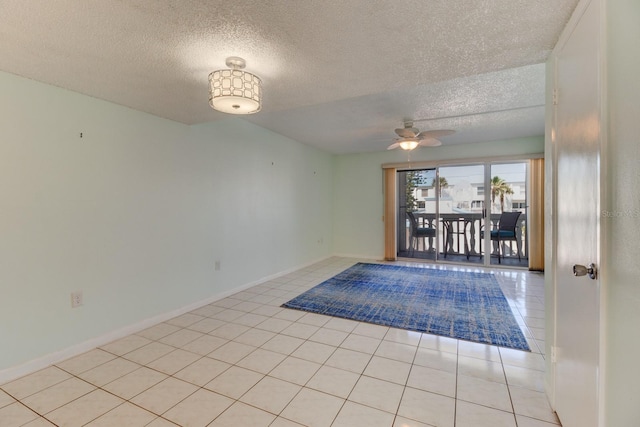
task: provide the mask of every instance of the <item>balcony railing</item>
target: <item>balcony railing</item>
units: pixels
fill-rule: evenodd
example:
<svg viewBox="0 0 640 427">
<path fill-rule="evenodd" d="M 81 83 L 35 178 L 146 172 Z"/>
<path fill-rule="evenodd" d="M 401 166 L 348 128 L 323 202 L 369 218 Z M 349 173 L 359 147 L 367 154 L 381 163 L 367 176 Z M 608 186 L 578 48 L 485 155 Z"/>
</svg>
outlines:
<svg viewBox="0 0 640 427">
<path fill-rule="evenodd" d="M 438 228 L 438 232 L 439 250 L 440 256 L 446 258 L 450 256 L 463 256 L 468 259 L 475 256 L 476 260 L 484 255 L 484 242 L 481 236 L 484 226 L 484 219 L 482 213 L 450 213 L 440 214 L 438 223 L 436 227 L 437 218 L 435 213 L 414 212 L 419 227 Z M 491 254 L 498 255 L 498 244 L 502 244 L 501 257 L 507 258 L 520 258 L 526 262 L 528 258 L 527 250 L 526 215 L 521 214 L 516 227 L 516 241 L 491 241 Z M 435 238 L 426 237 L 415 242 L 415 251 L 431 253 L 435 253 Z M 399 230 L 405 232 L 405 238 L 399 241 L 405 241 L 405 248 L 399 247 L 400 251 L 411 249 L 411 239 L 410 226 L 407 220 L 405 230 Z M 498 228 L 500 213 L 492 214 L 489 219 L 490 223 L 489 229 L 493 230 Z"/>
</svg>

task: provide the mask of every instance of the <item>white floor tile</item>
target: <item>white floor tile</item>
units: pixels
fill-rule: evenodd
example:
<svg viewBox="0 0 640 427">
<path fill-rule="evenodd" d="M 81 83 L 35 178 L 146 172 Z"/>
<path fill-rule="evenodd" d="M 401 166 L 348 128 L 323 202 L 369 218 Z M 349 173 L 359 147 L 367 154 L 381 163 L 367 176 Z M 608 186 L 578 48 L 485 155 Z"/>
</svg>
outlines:
<svg viewBox="0 0 640 427">
<path fill-rule="evenodd" d="M 458 401 L 456 408 L 456 427 L 516 427 L 516 423 L 514 414 L 462 401 Z"/>
<path fill-rule="evenodd" d="M 116 358 L 116 356 L 101 349 L 95 349 L 88 352 L 64 361 L 57 364 L 58 367 L 74 375 L 76 375 L 96 367 Z"/>
<path fill-rule="evenodd" d="M 422 423 L 418 421 L 409 419 L 404 417 L 396 416 L 395 421 L 393 425 L 393 427 L 432 427 L 432 426 Z"/>
<path fill-rule="evenodd" d="M 22 399 L 68 379 L 72 377 L 70 374 L 54 366 L 52 366 L 5 384 L 0 387 L 16 399 Z"/>
<path fill-rule="evenodd" d="M 541 392 L 545 392 L 544 372 L 536 370 L 506 365 L 504 367 L 508 385 L 526 388 Z"/>
<path fill-rule="evenodd" d="M 306 385 L 309 389 L 310 388 L 343 398 L 347 398 L 351 392 L 361 375 L 355 373 L 324 365 L 319 369 L 309 381 Z"/>
<path fill-rule="evenodd" d="M 376 351 L 382 340 L 361 335 L 357 335 L 352 333 L 340 344 L 340 347 L 365 353 L 372 354 Z"/>
<path fill-rule="evenodd" d="M 301 390 L 300 386 L 281 380 L 266 376 L 239 399 L 240 401 L 274 414 L 279 414 L 289 403 L 294 397 Z"/>
<path fill-rule="evenodd" d="M 39 417 L 32 421 L 27 423 L 27 424 L 22 425 L 22 427 L 57 427 L 56 425 L 50 422 L 43 417 Z"/>
<path fill-rule="evenodd" d="M 203 333 L 188 329 L 182 329 L 160 339 L 159 342 L 160 342 L 176 347 L 181 347 L 203 336 Z"/>
<path fill-rule="evenodd" d="M 516 414 L 551 423 L 558 423 L 557 417 L 550 407 L 546 394 L 544 393 L 528 389 L 516 387 L 512 387 L 510 391 L 514 409 Z"/>
<path fill-rule="evenodd" d="M 161 415 L 176 404 L 195 392 L 198 388 L 198 386 L 170 377 L 144 391 L 131 399 L 131 402 L 141 407 L 158 415 Z"/>
<path fill-rule="evenodd" d="M 177 349 L 155 360 L 147 365 L 149 367 L 169 375 L 171 375 L 191 364 L 202 357 L 202 356 L 179 349 Z"/>
<path fill-rule="evenodd" d="M 334 353 L 337 348 L 329 345 L 315 342 L 311 341 L 306 341 L 295 350 L 292 354 L 294 356 L 303 359 L 318 363 L 323 363 Z"/>
<path fill-rule="evenodd" d="M 77 378 L 71 378 L 66 380 L 34 394 L 22 400 L 23 403 L 35 411 L 40 414 L 45 414 L 71 402 L 76 399 L 96 389 L 96 387 L 88 383 Z"/>
<path fill-rule="evenodd" d="M 435 350 L 422 347 L 418 347 L 413 363 L 416 365 L 427 367 L 453 373 L 457 372 L 458 354 L 439 350 Z"/>
<path fill-rule="evenodd" d="M 355 321 L 347 319 L 336 318 L 332 318 L 323 326 L 328 329 L 332 329 L 350 333 L 357 327 L 360 322 Z"/>
<path fill-rule="evenodd" d="M 191 313 L 185 313 L 185 314 L 175 317 L 167 321 L 166 323 L 183 328 L 187 327 L 199 321 L 204 319 L 204 316 L 199 315 Z"/>
<path fill-rule="evenodd" d="M 429 334 L 422 334 L 419 344 L 419 347 L 434 350 L 452 353 L 457 353 L 458 344 L 458 340 L 452 338 Z"/>
<path fill-rule="evenodd" d="M 4 391 L 0 390 L 0 409 L 13 403 L 17 401 L 12 397 L 6 393 Z"/>
<path fill-rule="evenodd" d="M 390 328 L 386 326 L 377 325 L 368 323 L 360 323 L 355 328 L 352 333 L 382 340 L 388 332 Z"/>
<path fill-rule="evenodd" d="M 79 377 L 88 382 L 99 387 L 111 382 L 123 376 L 140 368 L 142 366 L 123 358 L 116 358 L 112 360 L 78 375 Z"/>
<path fill-rule="evenodd" d="M 235 402 L 229 398 L 205 389 L 200 389 L 190 395 L 163 414 L 163 417 L 181 426 L 206 426 L 210 423 Z"/>
<path fill-rule="evenodd" d="M 15 426 L 21 426 L 31 421 L 38 419 L 40 416 L 19 402 L 15 402 L 0 409 L 0 425 L 8 427 Z"/>
<path fill-rule="evenodd" d="M 506 379 L 503 366 L 501 363 L 495 362 L 488 360 L 480 359 L 464 356 L 458 356 L 458 374 L 482 379 L 495 382 L 506 384 Z"/>
<path fill-rule="evenodd" d="M 304 388 L 293 399 L 282 412 L 281 416 L 309 427 L 329 427 L 344 404 L 344 400 L 335 396 L 329 395 L 312 389 Z"/>
<path fill-rule="evenodd" d="M 276 333 L 264 330 L 256 329 L 250 329 L 250 330 L 242 334 L 234 339 L 235 342 L 238 342 L 256 347 L 262 346 L 267 342 L 276 336 Z"/>
<path fill-rule="evenodd" d="M 441 427 L 454 427 L 455 399 L 437 394 L 432 393 L 407 387 L 404 392 L 398 411 L 398 415 L 430 425 Z"/>
<path fill-rule="evenodd" d="M 475 358 L 497 362 L 501 362 L 500 355 L 498 347 L 485 344 L 478 343 L 460 340 L 458 347 L 458 354 L 461 356 L 473 357 Z"/>
<path fill-rule="evenodd" d="M 318 331 L 319 327 L 318 326 L 308 325 L 300 323 L 293 323 L 293 324 L 284 329 L 281 333 L 285 335 L 291 336 L 303 339 L 307 339 L 311 336 Z"/>
<path fill-rule="evenodd" d="M 305 340 L 298 338 L 288 336 L 284 335 L 278 334 L 261 346 L 261 348 L 279 353 L 286 355 L 290 355 L 304 343 L 305 343 Z"/>
<path fill-rule="evenodd" d="M 325 363 L 326 365 L 349 371 L 357 373 L 362 373 L 366 367 L 372 356 L 368 354 L 350 350 L 339 348 L 329 357 Z"/>
<path fill-rule="evenodd" d="M 125 403 L 115 408 L 86 425 L 89 427 L 111 427 L 115 426 L 122 427 L 143 427 L 147 425 L 155 419 L 157 416 L 128 402 Z"/>
<path fill-rule="evenodd" d="M 394 415 L 390 413 L 352 402 L 347 401 L 341 409 L 331 427 L 387 427 L 392 426 L 394 419 Z"/>
<path fill-rule="evenodd" d="M 411 364 L 376 356 L 373 356 L 362 374 L 375 378 L 399 384 L 404 386 L 411 370 Z"/>
<path fill-rule="evenodd" d="M 167 375 L 145 367 L 140 368 L 103 386 L 102 388 L 124 399 L 130 399 L 166 379 Z"/>
<path fill-rule="evenodd" d="M 407 383 L 407 386 L 426 391 L 452 397 L 456 397 L 456 375 L 452 373 L 425 367 L 414 365 L 411 369 Z"/>
<path fill-rule="evenodd" d="M 240 402 L 236 402 L 212 422 L 208 427 L 226 427 L 233 426 L 268 427 L 275 420 L 276 416 L 269 413 Z"/>
<path fill-rule="evenodd" d="M 318 370 L 321 366 L 320 364 L 295 357 L 288 357 L 269 373 L 270 376 L 294 383 L 300 385 L 305 385 Z"/>
<path fill-rule="evenodd" d="M 204 387 L 210 390 L 235 399 L 239 398 L 264 378 L 263 374 L 243 368 L 235 366 L 233 366 L 228 369 L 206 384 Z"/>
<path fill-rule="evenodd" d="M 320 329 L 309 338 L 310 341 L 312 341 L 336 347 L 340 345 L 347 337 L 349 334 L 348 332 L 325 328 L 324 327 Z"/>
<path fill-rule="evenodd" d="M 184 381 L 200 386 L 203 386 L 225 371 L 233 365 L 207 357 L 203 357 L 174 374 L 173 376 Z"/>
<path fill-rule="evenodd" d="M 227 323 L 209 332 L 210 335 L 229 340 L 232 340 L 237 337 L 251 329 L 250 327 L 243 325 L 232 323 Z"/>
<path fill-rule="evenodd" d="M 395 360 L 408 363 L 413 363 L 417 350 L 417 346 L 415 346 L 388 341 L 382 341 L 376 350 L 375 355 L 389 359 Z"/>
<path fill-rule="evenodd" d="M 71 427 L 82 426 L 108 412 L 123 403 L 124 400 L 102 390 L 98 389 L 79 398 L 45 415 L 48 419 L 58 425 Z"/>
<path fill-rule="evenodd" d="M 254 351 L 241 360 L 236 363 L 237 366 L 246 368 L 260 373 L 267 374 L 282 362 L 287 356 L 282 354 L 259 348 Z"/>
<path fill-rule="evenodd" d="M 157 342 L 151 342 L 151 343 L 125 354 L 121 357 L 142 365 L 145 365 L 175 350 L 175 348 L 169 345 Z"/>
<path fill-rule="evenodd" d="M 516 414 L 516 418 L 518 427 L 555 427 L 561 425 L 558 423 L 551 423 L 531 418 Z"/>
<path fill-rule="evenodd" d="M 255 347 L 244 344 L 231 341 L 227 343 L 210 353 L 208 356 L 209 357 L 229 363 L 234 364 L 241 360 L 256 349 Z"/>
<path fill-rule="evenodd" d="M 157 340 L 162 338 L 168 335 L 181 329 L 180 327 L 166 323 L 160 323 L 142 331 L 136 334 L 150 340 Z"/>
<path fill-rule="evenodd" d="M 220 347 L 230 341 L 225 339 L 208 335 L 203 335 L 203 336 L 183 346 L 182 349 L 190 352 L 198 354 L 202 356 L 207 355 Z"/>
<path fill-rule="evenodd" d="M 397 410 L 404 390 L 403 386 L 393 383 L 365 376 L 361 376 L 347 400 L 395 414 Z"/>
<path fill-rule="evenodd" d="M 227 323 L 221 320 L 209 318 L 205 318 L 187 327 L 189 328 L 187 329 L 207 334 L 211 332 L 219 327 L 220 327 Z"/>
<path fill-rule="evenodd" d="M 498 383 L 477 378 L 459 375 L 457 386 L 457 399 L 509 412 L 513 412 L 508 387 L 504 384 Z"/>
<path fill-rule="evenodd" d="M 130 352 L 151 343 L 151 340 L 142 336 L 136 335 L 130 335 L 123 338 L 100 347 L 101 349 L 116 355 L 120 356 Z"/>
</svg>

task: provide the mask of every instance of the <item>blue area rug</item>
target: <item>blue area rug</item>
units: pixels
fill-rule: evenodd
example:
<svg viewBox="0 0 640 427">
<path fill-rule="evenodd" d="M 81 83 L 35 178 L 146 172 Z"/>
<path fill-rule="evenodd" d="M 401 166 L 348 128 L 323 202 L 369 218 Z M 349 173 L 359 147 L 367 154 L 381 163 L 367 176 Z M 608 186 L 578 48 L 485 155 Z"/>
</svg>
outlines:
<svg viewBox="0 0 640 427">
<path fill-rule="evenodd" d="M 437 270 L 433 269 L 376 264 L 359 263 L 284 304 L 284 307 L 404 329 L 494 345 L 530 351 L 526 340 L 496 279 L 492 274 Z"/>
</svg>

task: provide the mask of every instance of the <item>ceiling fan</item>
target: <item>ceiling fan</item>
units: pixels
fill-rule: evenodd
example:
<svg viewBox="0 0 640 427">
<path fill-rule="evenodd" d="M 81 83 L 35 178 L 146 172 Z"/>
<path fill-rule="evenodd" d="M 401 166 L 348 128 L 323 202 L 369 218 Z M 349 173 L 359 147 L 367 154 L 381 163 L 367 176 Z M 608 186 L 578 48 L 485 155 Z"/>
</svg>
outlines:
<svg viewBox="0 0 640 427">
<path fill-rule="evenodd" d="M 394 130 L 399 137 L 394 140 L 396 141 L 387 148 L 389 150 L 394 149 L 399 147 L 408 151 L 412 150 L 419 146 L 427 146 L 432 147 L 439 146 L 443 143 L 437 139 L 439 137 L 454 134 L 455 130 L 433 130 L 420 132 L 419 129 L 415 128 L 412 121 L 404 121 L 404 128 L 398 128 Z"/>
</svg>

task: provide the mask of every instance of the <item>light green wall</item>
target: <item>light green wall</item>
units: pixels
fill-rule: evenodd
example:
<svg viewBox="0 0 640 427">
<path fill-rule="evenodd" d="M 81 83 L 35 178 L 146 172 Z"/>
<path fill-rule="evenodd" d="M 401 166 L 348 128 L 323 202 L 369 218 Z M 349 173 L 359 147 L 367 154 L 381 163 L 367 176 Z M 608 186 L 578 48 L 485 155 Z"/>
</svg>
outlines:
<svg viewBox="0 0 640 427">
<path fill-rule="evenodd" d="M 5 73 L 0 73 L 0 347 L 0 372 L 153 317 L 185 307 L 271 275 L 326 257 L 331 248 L 332 157 L 237 118 L 200 126 L 187 126 Z M 84 306 L 74 309 L 70 308 L 70 292 L 83 290 Z M 214 261 L 219 260 L 221 269 L 215 272 Z"/>
<path fill-rule="evenodd" d="M 604 209 L 615 214 L 602 218 L 605 237 L 602 260 L 602 284 L 605 290 L 605 334 L 606 351 L 604 356 L 605 404 L 605 421 L 604 426 L 640 426 L 640 370 L 637 365 L 640 348 L 640 281 L 638 277 L 638 250 L 640 239 L 640 169 L 638 165 L 640 154 L 640 2 L 636 0 L 606 1 L 607 54 L 608 142 L 605 150 L 606 170 L 606 185 L 604 190 L 608 200 Z"/>
<path fill-rule="evenodd" d="M 407 162 L 407 153 L 400 150 L 382 152 L 336 156 L 334 170 L 334 181 L 333 250 L 335 254 L 360 256 L 370 258 L 382 259 L 384 254 L 383 209 L 383 172 L 380 166 L 385 163 Z M 412 162 L 480 158 L 496 156 L 514 156 L 544 153 L 544 137 L 532 137 L 512 140 L 439 147 L 417 149 L 410 154 Z"/>
</svg>

